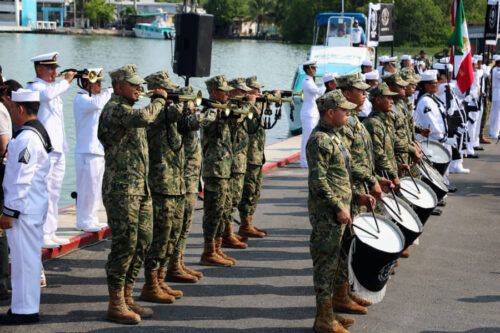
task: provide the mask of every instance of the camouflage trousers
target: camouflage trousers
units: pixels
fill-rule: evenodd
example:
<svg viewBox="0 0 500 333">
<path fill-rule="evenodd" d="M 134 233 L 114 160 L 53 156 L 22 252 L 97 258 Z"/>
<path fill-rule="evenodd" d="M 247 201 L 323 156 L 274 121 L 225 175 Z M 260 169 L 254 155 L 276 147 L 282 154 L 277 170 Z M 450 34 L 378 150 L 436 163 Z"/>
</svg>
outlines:
<svg viewBox="0 0 500 333">
<path fill-rule="evenodd" d="M 0 229 L 0 290 L 3 289 L 8 288 L 9 282 L 9 256 L 8 243 L 6 234 L 3 229 Z"/>
<path fill-rule="evenodd" d="M 198 197 L 198 193 L 187 193 L 185 197 L 184 213 L 181 232 L 180 233 L 178 241 L 176 245 L 172 256 L 172 260 L 181 259 L 186 249 L 187 242 L 189 234 L 192 224 L 193 217 Z"/>
<path fill-rule="evenodd" d="M 335 219 L 335 213 L 331 210 L 310 210 L 310 222 L 312 226 L 312 232 L 310 238 L 310 251 L 313 262 L 313 281 L 317 302 L 324 302 L 330 299 L 334 293 L 341 260 L 341 254 L 342 242 L 345 226 L 337 223 Z"/>
<path fill-rule="evenodd" d="M 204 241 L 208 242 L 212 241 L 217 237 L 223 235 L 219 232 L 224 229 L 224 219 L 226 210 L 232 206 L 231 192 L 230 187 L 230 179 L 226 178 L 204 177 L 204 199 L 203 226 Z"/>
<path fill-rule="evenodd" d="M 256 210 L 258 199 L 259 201 L 261 190 L 261 186 L 263 177 L 262 166 L 258 165 L 251 165 L 249 164 L 246 171 L 242 196 L 241 200 L 238 206 L 240 217 L 245 218 L 243 217 L 253 216 Z"/>
<path fill-rule="evenodd" d="M 129 284 L 133 284 L 141 267 L 152 240 L 152 201 L 150 196 L 144 196 L 120 194 L 111 194 L 103 197 L 103 201 L 106 211 L 112 239 L 111 248 L 106 265 L 106 270 L 108 286 L 114 289 L 120 289 L 124 287 L 125 283 Z"/>
<path fill-rule="evenodd" d="M 491 107 L 491 101 L 488 99 L 486 99 L 486 102 L 483 109 L 483 113 L 481 118 L 480 129 L 480 133 L 479 131 L 480 136 L 483 136 L 484 134 L 484 129 L 488 120 Z"/>
<path fill-rule="evenodd" d="M 146 271 L 153 271 L 158 269 L 167 265 L 181 234 L 184 211 L 184 203 L 185 199 L 184 195 L 176 196 L 157 194 L 153 194 L 153 238 L 151 246 L 146 256 L 144 266 Z"/>
<path fill-rule="evenodd" d="M 233 212 L 235 207 L 237 207 L 241 200 L 243 189 L 245 174 L 232 174 L 231 177 L 230 184 L 231 200 L 230 205 L 226 206 L 224 214 L 224 220 L 223 218 L 224 223 L 219 225 L 219 229 L 217 233 L 218 237 L 224 236 L 224 235 L 228 234 L 230 230 L 230 226 L 233 222 Z"/>
</svg>

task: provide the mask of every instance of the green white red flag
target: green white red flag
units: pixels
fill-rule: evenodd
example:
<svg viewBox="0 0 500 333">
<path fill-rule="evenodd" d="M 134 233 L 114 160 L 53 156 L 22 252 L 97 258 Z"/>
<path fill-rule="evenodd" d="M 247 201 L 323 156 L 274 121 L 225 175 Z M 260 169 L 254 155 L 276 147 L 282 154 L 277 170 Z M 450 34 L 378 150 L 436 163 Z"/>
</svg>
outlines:
<svg viewBox="0 0 500 333">
<path fill-rule="evenodd" d="M 453 32 L 450 38 L 449 43 L 451 50 L 451 54 L 450 61 L 453 65 L 454 69 L 454 76 L 457 82 L 459 89 L 463 93 L 470 88 L 474 81 L 474 74 L 472 64 L 472 54 L 463 4 L 463 0 L 453 0 L 451 11 L 451 24 L 453 28 Z"/>
</svg>

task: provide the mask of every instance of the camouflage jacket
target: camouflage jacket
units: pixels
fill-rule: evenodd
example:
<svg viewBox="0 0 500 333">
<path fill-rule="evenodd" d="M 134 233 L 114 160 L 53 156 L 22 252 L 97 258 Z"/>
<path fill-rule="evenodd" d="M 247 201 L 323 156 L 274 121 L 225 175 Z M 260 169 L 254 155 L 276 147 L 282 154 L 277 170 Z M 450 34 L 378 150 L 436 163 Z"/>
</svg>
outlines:
<svg viewBox="0 0 500 333">
<path fill-rule="evenodd" d="M 248 144 L 249 142 L 247 117 L 243 118 L 245 119 L 230 118 L 229 123 L 231 133 L 232 143 L 233 160 L 231 170 L 232 174 L 243 174 L 246 172 L 247 160 Z M 249 108 L 246 105 L 245 108 Z"/>
<path fill-rule="evenodd" d="M 332 127 L 325 124 L 321 122 L 313 131 L 308 141 L 306 150 L 309 174 L 308 178 L 309 192 L 309 209 L 315 211 L 332 211 L 332 213 L 337 213 L 344 209 L 350 210 L 352 196 L 352 192 L 350 176 L 348 168 L 350 161 L 347 150 L 343 145 L 342 140 L 341 128 Z M 343 149 L 344 153 L 340 150 Z"/>
<path fill-rule="evenodd" d="M 177 122 L 182 115 L 183 109 L 182 104 L 173 104 L 165 109 L 157 118 L 155 122 L 147 129 L 147 133 L 150 163 L 149 174 L 149 182 L 152 193 L 167 195 L 181 195 L 185 194 L 184 171 L 185 156 L 183 146 L 183 139 L 177 128 Z"/>
<path fill-rule="evenodd" d="M 201 143 L 203 156 L 202 177 L 228 178 L 227 179 L 231 178 L 231 174 L 233 159 L 233 149 L 231 133 L 229 126 L 229 118 L 220 118 L 201 129 Z"/>
<path fill-rule="evenodd" d="M 396 97 L 394 100 L 393 108 L 391 113 L 394 123 L 395 136 L 394 149 L 396 155 L 406 157 L 408 153 L 415 152 L 414 147 L 409 145 L 408 137 L 407 112 L 406 108 L 406 104 L 402 98 Z"/>
<path fill-rule="evenodd" d="M 261 166 L 265 164 L 265 152 L 266 130 L 260 125 L 262 113 L 261 106 L 255 105 L 254 108 L 254 115 L 253 119 L 247 119 L 247 124 L 249 140 L 248 145 L 247 160 L 247 164 L 252 165 Z"/>
<path fill-rule="evenodd" d="M 185 162 L 184 169 L 184 175 L 185 179 L 186 193 L 198 193 L 198 184 L 200 176 L 202 164 L 202 154 L 198 130 L 200 127 L 198 121 L 194 115 L 189 116 L 190 127 L 190 131 L 183 133 L 184 143 Z"/>
<path fill-rule="evenodd" d="M 99 120 L 98 131 L 98 137 L 104 147 L 106 168 L 104 174 L 102 191 L 104 195 L 118 193 L 132 195 L 149 195 L 148 178 L 149 163 L 146 127 L 153 123 L 165 106 L 165 101 L 160 98 L 154 99 L 149 106 L 141 109 L 134 109 L 132 103 L 119 96 L 113 94 L 110 100 L 104 107 Z"/>
<path fill-rule="evenodd" d="M 394 122 L 390 113 L 381 112 L 374 109 L 365 121 L 365 126 L 372 138 L 376 174 L 382 175 L 382 171 L 386 170 L 391 180 L 398 177 L 398 170 L 394 152 L 395 142 L 395 137 Z"/>
</svg>

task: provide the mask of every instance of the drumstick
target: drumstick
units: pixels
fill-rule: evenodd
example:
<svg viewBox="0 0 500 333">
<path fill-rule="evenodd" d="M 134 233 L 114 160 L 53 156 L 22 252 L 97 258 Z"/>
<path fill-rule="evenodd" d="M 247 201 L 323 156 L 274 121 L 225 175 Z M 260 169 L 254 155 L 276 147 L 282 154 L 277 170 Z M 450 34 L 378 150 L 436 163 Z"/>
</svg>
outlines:
<svg viewBox="0 0 500 333">
<path fill-rule="evenodd" d="M 416 188 L 418 193 L 420 194 L 421 192 L 411 172 L 411 168 L 408 172 L 408 173 L 414 184 Z M 399 156 L 401 162 L 404 163 L 404 162 L 401 156 Z"/>
<path fill-rule="evenodd" d="M 398 215 L 402 214 L 401 213 L 401 209 L 400 209 L 398 201 L 396 200 L 396 196 L 393 188 L 389 187 L 390 190 L 392 194 L 393 198 L 396 203 L 397 208 L 399 213 Z M 386 170 L 382 170 L 382 175 L 387 179 L 389 179 L 388 174 Z"/>
<path fill-rule="evenodd" d="M 377 218 L 376 217 L 374 210 L 371 204 L 371 199 L 370 201 L 370 209 L 376 225 L 377 231 L 379 234 L 380 232 L 380 231 Z M 367 185 L 366 182 L 363 182 L 364 187 L 366 192 L 369 194 L 369 190 Z"/>
<path fill-rule="evenodd" d="M 400 190 L 402 190 L 418 199 L 419 199 L 419 196 L 415 194 L 410 191 L 409 191 L 402 187 L 400 187 Z"/>
<path fill-rule="evenodd" d="M 353 225 L 353 226 L 361 230 L 377 239 L 379 239 L 379 237 L 363 228 L 358 226 L 354 224 Z"/>
<path fill-rule="evenodd" d="M 426 139 L 427 149 L 429 145 L 429 133 L 426 138 Z M 430 129 L 430 124 L 428 124 L 427 129 Z"/>
<path fill-rule="evenodd" d="M 400 214 L 399 214 L 393 210 L 391 206 L 388 204 L 382 199 L 381 201 L 383 205 L 391 211 L 397 218 L 398 219 L 402 222 L 402 218 L 400 216 Z M 397 202 L 396 198 L 395 201 Z"/>
</svg>

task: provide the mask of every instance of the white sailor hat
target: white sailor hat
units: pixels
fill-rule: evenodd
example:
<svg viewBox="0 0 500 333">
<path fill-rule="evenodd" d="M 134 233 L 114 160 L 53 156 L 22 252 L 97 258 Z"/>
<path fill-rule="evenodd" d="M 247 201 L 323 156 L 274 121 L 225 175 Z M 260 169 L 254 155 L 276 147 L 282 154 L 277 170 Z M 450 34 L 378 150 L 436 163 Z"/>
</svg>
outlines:
<svg viewBox="0 0 500 333">
<path fill-rule="evenodd" d="M 323 77 L 323 82 L 326 83 L 336 79 L 336 77 L 339 75 L 336 73 L 325 73 Z"/>
<path fill-rule="evenodd" d="M 500 54 L 495 54 L 494 56 L 493 54 L 493 59 L 495 62 L 500 61 Z"/>
<path fill-rule="evenodd" d="M 477 56 L 476 54 L 476 59 L 479 61 L 483 61 L 483 55 L 482 54 L 478 54 Z"/>
<path fill-rule="evenodd" d="M 450 57 L 444 57 L 439 59 L 439 63 L 444 64 L 448 64 L 450 61 Z"/>
<path fill-rule="evenodd" d="M 478 58 L 477 57 L 473 57 L 472 59 L 472 63 L 475 64 L 477 64 L 478 60 Z"/>
<path fill-rule="evenodd" d="M 381 61 L 382 65 L 384 63 L 396 62 L 398 58 L 397 56 L 392 56 L 394 57 L 388 56 L 383 56 L 382 58 L 381 56 Z M 383 61 L 382 59 L 383 57 Z"/>
<path fill-rule="evenodd" d="M 311 61 L 305 61 L 307 62 L 303 63 L 303 67 L 307 66 L 311 67 L 315 67 L 317 65 L 317 61 L 313 60 L 309 60 Z"/>
<path fill-rule="evenodd" d="M 378 71 L 376 70 L 369 72 L 364 74 L 365 78 L 365 80 L 380 80 L 380 75 Z"/>
<path fill-rule="evenodd" d="M 362 61 L 361 65 L 364 66 L 369 66 L 373 67 L 373 62 L 371 60 L 367 59 L 366 59 Z"/>
<path fill-rule="evenodd" d="M 412 55 L 405 54 L 401 56 L 400 59 L 401 61 L 406 60 L 412 61 L 413 60 L 411 56 Z"/>
<path fill-rule="evenodd" d="M 386 62 L 389 57 L 389 56 L 384 55 L 379 58 L 379 63 L 381 63 L 381 64 L 385 62 Z"/>
<path fill-rule="evenodd" d="M 37 65 L 44 65 L 60 67 L 57 63 L 59 55 L 59 53 L 57 52 L 52 52 L 50 53 L 44 54 L 36 56 L 30 59 L 33 62 Z"/>
<path fill-rule="evenodd" d="M 449 72 L 453 71 L 453 65 L 446 63 L 436 63 L 431 67 L 434 69 L 443 71 L 448 70 Z"/>
<path fill-rule="evenodd" d="M 426 70 L 425 72 L 421 74 L 421 80 L 419 80 L 423 82 L 428 81 L 437 81 L 438 70 Z"/>
<path fill-rule="evenodd" d="M 12 91 L 12 96 L 11 100 L 14 102 L 39 102 L 40 100 L 40 96 L 38 91 L 34 91 L 27 89 L 20 88 L 16 91 Z"/>
</svg>

